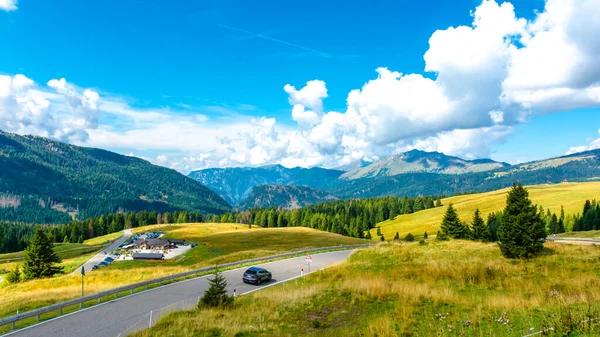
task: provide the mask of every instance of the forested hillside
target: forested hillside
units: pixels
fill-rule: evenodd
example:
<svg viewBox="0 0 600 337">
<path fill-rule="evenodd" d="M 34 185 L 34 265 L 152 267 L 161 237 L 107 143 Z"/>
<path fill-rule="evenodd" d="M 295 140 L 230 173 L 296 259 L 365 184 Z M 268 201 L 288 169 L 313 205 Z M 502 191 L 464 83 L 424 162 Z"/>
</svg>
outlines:
<svg viewBox="0 0 600 337">
<path fill-rule="evenodd" d="M 324 169 L 316 167 L 311 169 L 297 167 L 295 168 L 287 168 L 280 165 L 271 165 L 259 167 L 216 168 L 201 170 L 192 172 L 188 175 L 215 191 L 231 204 L 236 206 L 250 196 L 255 186 L 275 184 L 282 185 L 307 186 L 312 188 L 321 189 L 326 189 L 331 186 L 344 171 Z"/>
<path fill-rule="evenodd" d="M 229 205 L 219 196 L 198 182 L 170 169 L 153 165 L 139 158 L 123 156 L 112 152 L 97 149 L 80 147 L 33 136 L 20 136 L 0 131 L 0 214 L 0 220 L 40 223 L 62 223 L 71 218 L 67 213 L 76 214 L 79 219 L 121 211 L 153 210 L 161 213 L 176 210 L 196 210 L 208 213 L 221 213 L 230 209 Z"/>
<path fill-rule="evenodd" d="M 304 186 L 282 185 L 262 185 L 253 188 L 252 192 L 249 197 L 244 200 L 238 207 L 238 209 L 243 209 L 267 207 L 280 207 L 288 209 L 292 209 L 302 207 L 321 202 L 338 199 L 329 192 Z"/>
</svg>

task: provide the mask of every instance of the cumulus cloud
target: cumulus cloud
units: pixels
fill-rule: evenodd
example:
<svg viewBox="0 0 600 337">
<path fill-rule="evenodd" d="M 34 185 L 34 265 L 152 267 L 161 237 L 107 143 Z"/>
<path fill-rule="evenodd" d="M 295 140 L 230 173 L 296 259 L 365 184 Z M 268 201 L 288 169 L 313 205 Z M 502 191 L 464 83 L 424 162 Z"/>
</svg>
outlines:
<svg viewBox="0 0 600 337">
<path fill-rule="evenodd" d="M 600 149 L 600 138 L 596 138 L 598 139 L 593 140 L 587 145 L 572 147 L 568 150 L 566 154 L 570 154 L 587 151 L 598 149 Z M 600 130 L 599 128 L 598 133 L 600 136 Z"/>
<path fill-rule="evenodd" d="M 99 99 L 99 94 L 88 89 L 82 90 L 69 84 L 64 79 L 48 81 L 48 87 L 41 87 L 35 84 L 34 81 L 21 74 L 13 76 L 0 75 L 0 129 L 21 134 L 35 134 L 54 138 L 64 141 L 86 141 L 88 136 L 87 130 L 97 126 L 97 103 Z"/>
<path fill-rule="evenodd" d="M 19 1 L 15 0 L 0 0 L 0 10 L 9 11 L 14 11 L 18 9 L 17 5 Z"/>
<path fill-rule="evenodd" d="M 238 116 L 233 121 L 209 118 L 200 111 L 182 115 L 169 109 L 137 109 L 116 97 L 100 97 L 96 92 L 75 87 L 63 79 L 50 80 L 43 90 L 25 76 L 0 77 L 0 127 L 21 132 L 36 130 L 59 138 L 72 140 L 67 131 L 78 130 L 90 137 L 78 137 L 81 144 L 117 149 L 124 153 L 133 152 L 154 153 L 147 156 L 152 162 L 184 171 L 207 167 L 242 166 L 280 163 L 286 166 L 312 166 L 339 167 L 377 159 L 395 153 L 415 148 L 471 158 L 488 157 L 492 147 L 508 138 L 516 125 L 527 122 L 534 115 L 600 105 L 600 20 L 600 3 L 596 0 L 548 0 L 544 9 L 531 20 L 517 17 L 512 4 L 485 0 L 472 12 L 472 24 L 434 31 L 424 54 L 425 71 L 434 75 L 404 74 L 394 69 L 378 68 L 374 78 L 348 93 L 345 110 L 329 111 L 323 106 L 328 94 L 326 83 L 319 80 L 310 81 L 300 88 L 288 83 L 283 89 L 287 94 L 295 126 L 283 125 L 274 119 Z M 98 116 L 111 115 L 111 124 L 98 125 Z M 572 151 L 600 146 L 600 139 Z"/>
</svg>

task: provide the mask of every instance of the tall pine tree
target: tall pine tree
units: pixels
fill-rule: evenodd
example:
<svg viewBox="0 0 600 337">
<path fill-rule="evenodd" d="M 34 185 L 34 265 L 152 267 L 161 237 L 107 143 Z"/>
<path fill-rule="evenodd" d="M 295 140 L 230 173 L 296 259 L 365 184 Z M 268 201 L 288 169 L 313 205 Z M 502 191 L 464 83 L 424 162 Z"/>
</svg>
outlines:
<svg viewBox="0 0 600 337">
<path fill-rule="evenodd" d="M 63 261 L 59 257 L 54 251 L 52 242 L 43 228 L 37 228 L 37 229 L 28 246 L 25 251 L 25 255 L 23 265 L 23 275 L 26 280 L 37 278 L 50 277 L 63 271 L 63 266 L 55 266 Z"/>
<path fill-rule="evenodd" d="M 443 233 L 447 236 L 451 238 L 464 239 L 468 239 L 470 236 L 469 230 L 460 220 L 452 204 L 450 203 L 444 215 L 441 228 Z"/>
<path fill-rule="evenodd" d="M 530 258 L 542 251 L 544 245 L 543 240 L 546 236 L 546 231 L 545 224 L 540 215 L 536 206 L 529 199 L 527 190 L 521 184 L 514 183 L 512 188 L 508 193 L 506 206 L 501 219 L 498 231 L 498 244 L 503 255 L 508 258 Z"/>
<path fill-rule="evenodd" d="M 472 226 L 473 240 L 480 240 L 486 242 L 490 240 L 490 232 L 489 228 L 485 223 L 482 217 L 481 217 L 479 208 L 477 208 L 474 214 L 473 219 Z"/>
</svg>

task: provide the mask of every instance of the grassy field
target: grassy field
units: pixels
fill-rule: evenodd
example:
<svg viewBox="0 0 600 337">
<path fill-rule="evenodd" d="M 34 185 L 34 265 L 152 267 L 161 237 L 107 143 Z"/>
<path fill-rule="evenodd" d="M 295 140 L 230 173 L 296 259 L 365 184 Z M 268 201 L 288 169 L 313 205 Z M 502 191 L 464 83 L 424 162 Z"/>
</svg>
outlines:
<svg viewBox="0 0 600 337">
<path fill-rule="evenodd" d="M 430 242 L 426 245 L 389 243 L 355 253 L 344 263 L 308 277 L 237 298 L 234 307 L 230 309 L 197 310 L 172 314 L 159 322 L 153 329 L 137 333 L 135 337 L 217 336 L 446 336 L 521 336 L 550 327 L 556 330 L 544 336 L 565 336 L 573 330 L 579 331 L 574 336 L 596 336 L 600 334 L 599 321 L 580 322 L 600 317 L 600 265 L 600 247 L 565 245 L 547 243 L 543 256 L 527 261 L 502 259 L 497 245 L 466 241 Z"/>
<path fill-rule="evenodd" d="M 113 241 L 117 239 L 123 235 L 122 231 L 118 232 L 117 232 L 98 237 L 86 240 L 82 243 L 85 245 L 95 245 L 108 244 L 112 241 Z"/>
<path fill-rule="evenodd" d="M 484 218 L 490 213 L 501 210 L 505 207 L 506 195 L 509 189 L 500 190 L 484 193 L 458 196 L 442 199 L 443 207 L 429 209 L 406 215 L 401 215 L 392 220 L 388 220 L 378 224 L 384 237 L 389 240 L 393 238 L 397 231 L 402 239 L 406 234 L 411 233 L 418 239 L 426 232 L 435 235 L 440 228 L 442 218 L 448 204 L 453 203 L 461 219 L 470 223 L 475 209 L 479 208 Z M 600 182 L 590 182 L 588 183 L 576 183 L 552 185 L 540 185 L 527 187 L 532 201 L 559 215 L 561 205 L 563 206 L 566 214 L 572 214 L 581 213 L 586 199 L 600 199 Z M 372 240 L 379 240 L 375 230 L 371 230 Z"/>
<path fill-rule="evenodd" d="M 572 238 L 600 238 L 600 230 L 592 230 L 590 231 L 574 232 L 570 232 L 559 234 L 557 234 L 557 237 Z"/>
<path fill-rule="evenodd" d="M 90 273 L 86 276 L 86 293 L 93 293 L 141 281 L 185 271 L 218 264 L 302 249 L 345 244 L 363 243 L 366 241 L 305 228 L 277 228 L 267 229 L 257 228 L 249 229 L 245 226 L 233 224 L 178 224 L 157 226 L 151 230 L 164 231 L 167 237 L 181 238 L 200 244 L 187 253 L 173 260 L 157 261 L 120 261 L 109 266 Z M 80 295 L 81 279 L 79 275 L 64 275 L 53 278 L 37 280 L 6 286 L 0 289 L 0 317 L 12 314 L 18 309 L 24 311 L 76 297 Z M 146 227 L 142 231 L 150 230 Z"/>
</svg>

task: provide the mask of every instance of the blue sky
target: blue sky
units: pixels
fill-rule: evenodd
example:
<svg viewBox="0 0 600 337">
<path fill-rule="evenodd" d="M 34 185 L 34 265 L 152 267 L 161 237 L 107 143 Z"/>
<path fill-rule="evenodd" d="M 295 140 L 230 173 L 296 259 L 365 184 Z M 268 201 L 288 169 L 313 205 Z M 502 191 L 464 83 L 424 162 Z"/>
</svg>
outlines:
<svg viewBox="0 0 600 337">
<path fill-rule="evenodd" d="M 565 154 L 572 147 L 586 147 L 597 138 L 600 119 L 596 101 L 576 102 L 560 109 L 550 98 L 547 102 L 514 101 L 531 111 L 523 115 L 506 104 L 502 122 L 490 122 L 488 113 L 498 102 L 482 105 L 468 101 L 455 118 L 469 119 L 481 109 L 483 116 L 464 123 L 422 127 L 422 121 L 414 122 L 414 113 L 395 103 L 377 108 L 361 120 L 378 120 L 389 109 L 399 109 L 384 137 L 376 136 L 378 123 L 365 124 L 368 131 L 348 131 L 353 121 L 329 122 L 325 117 L 330 111 L 346 113 L 348 93 L 378 78 L 377 67 L 404 74 L 419 74 L 434 81 L 440 73 L 452 73 L 455 78 L 439 85 L 447 90 L 465 75 L 443 59 L 443 49 L 429 60 L 435 71 L 424 72 L 427 64 L 424 55 L 430 48 L 430 39 L 435 31 L 461 26 L 473 27 L 472 14 L 482 2 L 469 0 L 429 2 L 427 6 L 415 1 L 311 1 L 297 2 L 110 0 L 100 2 L 19 0 L 11 10 L 0 11 L 0 50 L 9 52 L 0 53 L 0 73 L 13 77 L 20 73 L 32 81 L 31 88 L 51 102 L 46 114 L 53 117 L 53 124 L 38 122 L 16 127 L 15 120 L 0 125 L 12 132 L 41 134 L 82 145 L 101 147 L 146 158 L 154 162 L 184 171 L 211 166 L 257 165 L 278 162 L 288 166 L 341 166 L 366 158 L 370 160 L 414 147 L 444 151 L 468 157 L 490 156 L 497 160 L 517 162 Z M 457 129 L 486 129 L 484 133 L 495 133 L 486 144 L 442 146 L 442 134 Z M 533 23 L 546 6 L 543 0 L 512 1 L 516 17 Z M 289 83 L 299 92 L 310 80 L 322 80 L 326 86 L 326 96 L 317 94 L 318 107 L 314 106 L 315 99 L 302 94 L 296 100 L 282 88 Z M 187 129 L 186 134 L 207 132 L 206 137 L 183 137 L 169 145 L 151 143 L 154 134 L 166 132 L 177 138 L 179 126 Z M 304 128 L 292 113 L 292 104 L 316 113 Z M 130 138 L 111 143 L 111 135 L 128 133 Z M 286 141 L 295 144 L 293 154 L 277 145 Z M 49 80 L 66 78 L 66 85 L 50 86 Z M 90 102 L 83 92 L 87 89 L 99 95 Z M 569 81 L 557 82 L 555 89 L 569 88 Z M 152 128 L 151 123 L 174 124 L 163 129 Z M 366 108 L 373 107 L 370 98 L 360 98 Z M 6 113 L 19 114 L 12 104 L 5 108 Z M 394 123 L 404 133 L 394 137 Z M 439 115 L 449 120 L 444 107 Z M 428 123 L 438 115 L 422 119 Z M 599 79 L 588 86 L 593 90 Z M 476 136 L 463 142 L 475 142 Z M 417 110 L 426 115 L 429 110 Z"/>
</svg>

